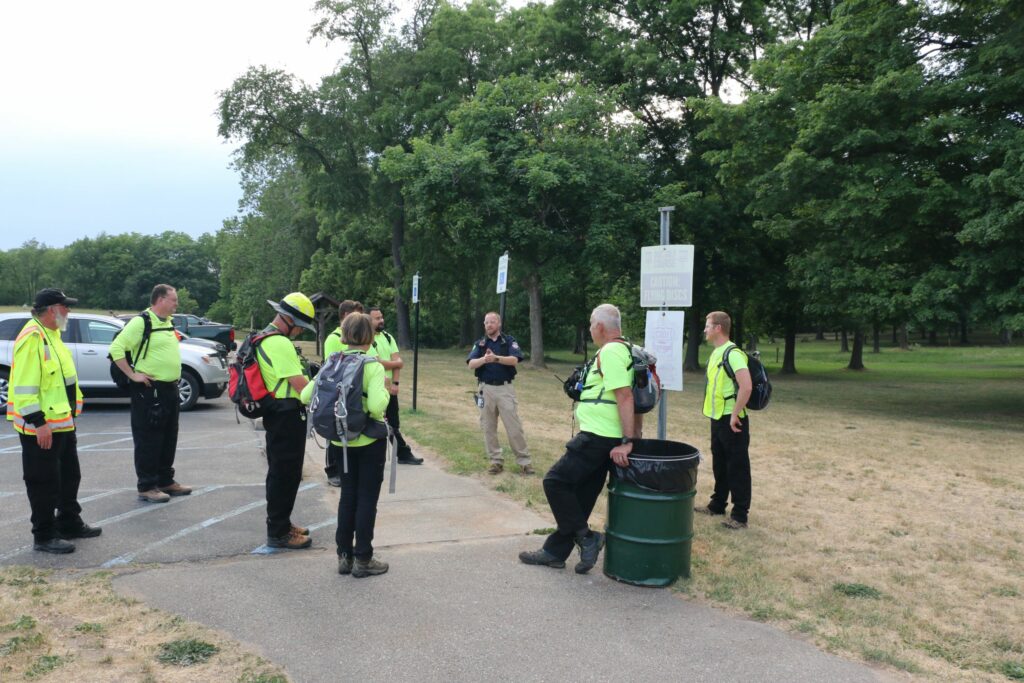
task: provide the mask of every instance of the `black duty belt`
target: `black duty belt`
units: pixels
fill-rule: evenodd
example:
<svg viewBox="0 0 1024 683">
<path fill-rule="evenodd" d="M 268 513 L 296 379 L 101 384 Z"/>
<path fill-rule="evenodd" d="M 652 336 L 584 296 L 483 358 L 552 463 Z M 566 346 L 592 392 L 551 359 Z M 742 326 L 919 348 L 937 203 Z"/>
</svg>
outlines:
<svg viewBox="0 0 1024 683">
<path fill-rule="evenodd" d="M 494 386 L 499 386 L 513 383 L 512 380 L 505 380 L 501 381 L 493 380 L 482 380 L 483 384 Z"/>
</svg>

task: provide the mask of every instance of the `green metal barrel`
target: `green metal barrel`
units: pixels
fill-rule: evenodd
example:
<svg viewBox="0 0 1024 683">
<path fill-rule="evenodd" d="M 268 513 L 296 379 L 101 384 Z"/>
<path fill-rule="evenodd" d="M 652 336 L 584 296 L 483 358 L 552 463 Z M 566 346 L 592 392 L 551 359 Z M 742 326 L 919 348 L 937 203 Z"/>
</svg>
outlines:
<svg viewBox="0 0 1024 683">
<path fill-rule="evenodd" d="M 609 486 L 606 547 L 604 553 L 604 573 L 612 579 L 636 585 L 658 587 L 670 586 L 680 576 L 688 578 L 690 574 L 696 477 L 700 454 L 694 447 L 678 442 L 643 440 L 636 442 L 628 468 L 615 467 Z"/>
</svg>

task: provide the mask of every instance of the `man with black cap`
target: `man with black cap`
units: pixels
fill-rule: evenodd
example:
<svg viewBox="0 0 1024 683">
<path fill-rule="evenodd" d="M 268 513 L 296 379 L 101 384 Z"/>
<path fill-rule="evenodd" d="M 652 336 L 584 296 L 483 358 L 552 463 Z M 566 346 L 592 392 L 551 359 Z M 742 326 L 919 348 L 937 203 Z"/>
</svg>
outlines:
<svg viewBox="0 0 1024 683">
<path fill-rule="evenodd" d="M 268 470 L 266 477 L 267 520 L 267 545 L 272 548 L 301 549 L 311 547 L 309 529 L 292 525 L 291 515 L 302 476 L 306 439 L 306 413 L 299 396 L 309 380 L 293 342 L 305 329 L 316 331 L 314 323 L 315 310 L 310 299 L 300 292 L 292 292 L 279 302 L 267 301 L 278 314 L 263 332 L 265 336 L 258 344 L 256 356 L 264 384 L 275 398 L 263 419 L 266 435 Z"/>
<path fill-rule="evenodd" d="M 109 351 L 110 358 L 130 380 L 131 426 L 134 444 L 134 461 L 137 477 L 137 499 L 147 503 L 167 503 L 172 496 L 189 495 L 193 490 L 176 482 L 174 466 L 179 427 L 179 383 L 181 376 L 181 362 L 179 342 L 173 326 L 173 316 L 178 306 L 178 294 L 173 286 L 158 283 L 151 292 L 151 307 L 130 320 L 112 342 Z"/>
<path fill-rule="evenodd" d="M 47 288 L 37 293 L 32 310 L 33 317 L 25 324 L 15 341 L 9 391 L 10 401 L 7 417 L 19 434 L 22 450 L 23 475 L 31 508 L 31 519 L 35 550 L 52 553 L 71 553 L 76 546 L 65 539 L 98 537 L 102 530 L 88 525 L 82 519 L 77 496 L 81 478 L 74 418 L 81 413 L 82 399 L 72 355 L 61 339 L 61 332 L 66 329 L 70 308 L 79 302 L 57 289 Z"/>
</svg>

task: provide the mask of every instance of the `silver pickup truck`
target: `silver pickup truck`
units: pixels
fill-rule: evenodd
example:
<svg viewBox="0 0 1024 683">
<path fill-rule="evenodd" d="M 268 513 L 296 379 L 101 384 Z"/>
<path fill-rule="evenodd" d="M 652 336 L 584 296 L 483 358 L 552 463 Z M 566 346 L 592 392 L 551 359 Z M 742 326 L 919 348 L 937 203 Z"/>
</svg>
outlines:
<svg viewBox="0 0 1024 683">
<path fill-rule="evenodd" d="M 110 362 L 107 356 L 110 343 L 125 323 L 117 318 L 103 315 L 71 312 L 67 329 L 61 336 L 73 354 L 81 388 L 85 397 L 106 398 L 127 396 L 114 383 L 109 373 Z M 191 410 L 201 396 L 210 399 L 219 397 L 226 390 L 228 379 L 226 350 L 221 345 L 213 345 L 209 342 L 193 343 L 184 339 L 180 346 L 182 365 L 182 375 L 179 385 L 179 398 L 181 410 Z M 10 371 L 13 353 L 14 340 L 30 316 L 27 312 L 0 313 L 0 413 L 6 412 Z"/>
</svg>

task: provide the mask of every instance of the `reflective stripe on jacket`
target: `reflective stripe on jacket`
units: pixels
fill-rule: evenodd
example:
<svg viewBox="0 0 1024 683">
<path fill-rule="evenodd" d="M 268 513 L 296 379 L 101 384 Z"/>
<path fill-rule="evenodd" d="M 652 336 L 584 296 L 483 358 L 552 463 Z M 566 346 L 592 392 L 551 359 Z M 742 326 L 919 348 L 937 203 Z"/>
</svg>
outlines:
<svg viewBox="0 0 1024 683">
<path fill-rule="evenodd" d="M 71 352 L 64 344 L 58 331 L 46 328 L 34 317 L 25 324 L 15 341 L 9 388 L 7 418 L 18 432 L 28 435 L 36 434 L 36 424 L 44 420 L 54 432 L 72 431 L 75 427 L 73 418 L 81 413 L 83 401 Z M 67 387 L 74 386 L 75 406 L 69 404 Z"/>
</svg>

